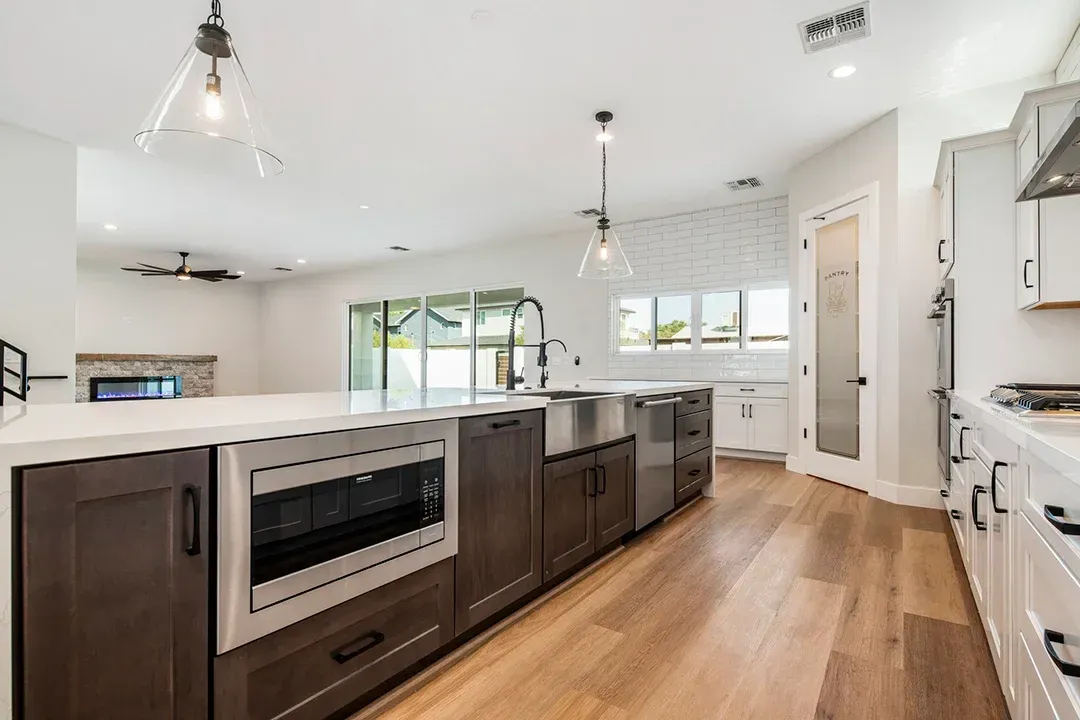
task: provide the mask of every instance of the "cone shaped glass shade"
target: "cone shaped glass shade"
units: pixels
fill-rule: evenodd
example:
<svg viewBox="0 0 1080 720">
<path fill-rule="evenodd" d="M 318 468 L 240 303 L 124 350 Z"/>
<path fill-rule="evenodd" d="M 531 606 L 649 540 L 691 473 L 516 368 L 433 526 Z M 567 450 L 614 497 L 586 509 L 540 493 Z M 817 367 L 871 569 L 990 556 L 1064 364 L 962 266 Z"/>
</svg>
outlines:
<svg viewBox="0 0 1080 720">
<path fill-rule="evenodd" d="M 633 273 L 614 231 L 610 228 L 603 230 L 598 228 L 594 232 L 578 273 L 579 277 L 591 279 L 609 279 L 629 276 Z"/>
<path fill-rule="evenodd" d="M 267 149 L 269 136 L 263 124 L 261 111 L 229 35 L 222 30 L 204 24 L 200 29 L 158 101 L 134 138 L 136 144 L 149 154 L 176 161 L 210 172 L 235 176 L 267 177 L 283 173 L 283 163 Z"/>
</svg>

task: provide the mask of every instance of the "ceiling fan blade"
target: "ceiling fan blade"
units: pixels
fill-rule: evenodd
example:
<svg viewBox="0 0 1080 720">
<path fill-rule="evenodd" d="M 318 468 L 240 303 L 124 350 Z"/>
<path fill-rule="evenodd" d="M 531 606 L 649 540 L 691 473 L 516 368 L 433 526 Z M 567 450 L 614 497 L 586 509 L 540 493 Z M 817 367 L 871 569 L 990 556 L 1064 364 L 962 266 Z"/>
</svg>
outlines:
<svg viewBox="0 0 1080 720">
<path fill-rule="evenodd" d="M 221 279 L 232 280 L 240 279 L 241 276 L 237 275 L 221 275 L 223 276 L 217 276 Z"/>
<path fill-rule="evenodd" d="M 154 270 L 167 272 L 172 273 L 173 271 L 168 269 L 139 262 L 137 264 L 145 268 L 148 268 Z"/>
<path fill-rule="evenodd" d="M 173 276 L 173 273 L 161 272 L 144 272 L 140 274 L 145 277 L 145 276 L 166 277 Z"/>
<path fill-rule="evenodd" d="M 207 276 L 223 276 L 229 274 L 229 270 L 200 270 L 198 271 L 194 271 L 190 274 L 194 277 Z"/>
<path fill-rule="evenodd" d="M 197 279 L 209 282 L 221 282 L 221 276 L 215 276 L 209 277 L 205 276 L 193 275 L 191 276 Z"/>
</svg>

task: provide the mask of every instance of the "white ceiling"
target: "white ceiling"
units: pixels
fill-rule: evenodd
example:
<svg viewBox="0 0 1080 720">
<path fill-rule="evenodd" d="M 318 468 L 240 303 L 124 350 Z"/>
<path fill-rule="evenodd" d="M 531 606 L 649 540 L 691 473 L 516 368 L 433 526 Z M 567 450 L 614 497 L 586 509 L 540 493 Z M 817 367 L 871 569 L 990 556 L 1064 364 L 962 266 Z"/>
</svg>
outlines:
<svg viewBox="0 0 1080 720">
<path fill-rule="evenodd" d="M 796 162 L 894 107 L 931 94 L 946 94 L 1052 70 L 1080 19 L 1080 3 L 1065 0 L 871 0 L 872 38 L 809 56 L 803 54 L 797 23 L 848 4 L 845 0 L 437 0 L 285 2 L 278 0 L 223 0 L 223 15 L 259 98 L 286 172 L 276 179 L 241 181 L 202 176 L 142 155 L 131 139 L 208 11 L 208 0 L 39 0 L 2 3 L 0 19 L 0 119 L 79 144 L 80 254 L 161 262 L 165 251 L 183 249 L 247 264 L 249 273 L 304 256 L 307 270 L 390 257 L 386 245 L 401 244 L 422 252 L 501 238 L 510 253 L 527 257 L 525 238 L 589 225 L 571 212 L 599 204 L 599 152 L 592 115 L 599 109 L 613 110 L 609 207 L 614 221 L 733 202 L 723 182 L 756 173 L 779 194 L 786 171 Z M 842 63 L 856 64 L 859 73 L 846 81 L 830 80 L 826 71 Z M 107 233 L 102 223 L 116 223 L 120 231 Z"/>
</svg>

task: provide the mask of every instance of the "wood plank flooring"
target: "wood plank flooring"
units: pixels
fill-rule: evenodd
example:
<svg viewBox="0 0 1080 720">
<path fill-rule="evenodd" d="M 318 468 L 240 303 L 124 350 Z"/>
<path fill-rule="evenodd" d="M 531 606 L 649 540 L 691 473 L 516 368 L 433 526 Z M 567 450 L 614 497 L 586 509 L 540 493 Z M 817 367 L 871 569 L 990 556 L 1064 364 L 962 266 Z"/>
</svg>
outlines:
<svg viewBox="0 0 1080 720">
<path fill-rule="evenodd" d="M 891 505 L 838 485 L 786 471 L 782 465 L 736 460 L 717 460 L 716 498 L 703 499 L 629 543 L 627 549 L 476 646 L 436 667 L 425 682 L 368 709 L 356 718 L 602 720 L 642 718 L 753 720 L 994 720 L 1007 717 L 991 660 L 959 560 L 948 536 L 944 512 Z"/>
</svg>

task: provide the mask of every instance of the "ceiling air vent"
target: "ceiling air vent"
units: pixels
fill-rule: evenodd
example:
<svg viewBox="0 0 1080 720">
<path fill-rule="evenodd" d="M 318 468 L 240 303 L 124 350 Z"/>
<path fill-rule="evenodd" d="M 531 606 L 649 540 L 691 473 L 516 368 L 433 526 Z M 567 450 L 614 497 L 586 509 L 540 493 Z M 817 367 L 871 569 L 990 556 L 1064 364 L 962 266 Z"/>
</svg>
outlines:
<svg viewBox="0 0 1080 720">
<path fill-rule="evenodd" d="M 869 2 L 864 2 L 830 14 L 824 15 L 802 23 L 799 26 L 805 52 L 809 54 L 868 37 L 871 33 L 869 7 Z"/>
<path fill-rule="evenodd" d="M 585 218 L 600 217 L 601 213 L 599 209 L 593 208 L 576 211 L 574 214 L 581 218 Z"/>
<path fill-rule="evenodd" d="M 757 177 L 749 177 L 727 182 L 728 189 L 734 192 L 756 188 L 763 186 L 763 182 Z"/>
<path fill-rule="evenodd" d="M 277 267 L 271 268 L 275 271 L 286 272 L 293 272 L 292 268 L 291 268 L 279 266 Z"/>
<path fill-rule="evenodd" d="M 406 252 L 410 251 L 410 248 L 405 247 L 397 245 L 392 245 L 386 249 L 397 252 Z"/>
</svg>

